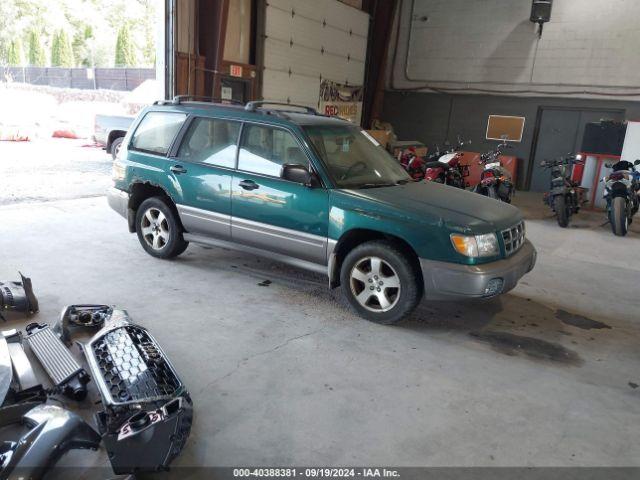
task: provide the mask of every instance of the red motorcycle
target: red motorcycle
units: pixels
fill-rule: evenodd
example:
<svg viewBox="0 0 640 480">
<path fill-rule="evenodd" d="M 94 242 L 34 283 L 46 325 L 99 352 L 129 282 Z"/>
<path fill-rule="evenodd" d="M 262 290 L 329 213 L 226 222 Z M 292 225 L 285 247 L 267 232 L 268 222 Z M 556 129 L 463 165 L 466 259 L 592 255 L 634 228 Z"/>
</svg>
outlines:
<svg viewBox="0 0 640 480">
<path fill-rule="evenodd" d="M 415 147 L 409 147 L 401 153 L 398 160 L 403 167 L 409 174 L 412 178 L 416 180 L 420 180 L 424 178 L 425 172 L 425 161 L 420 157 L 416 155 L 416 151 Z"/>
<path fill-rule="evenodd" d="M 464 143 L 458 135 L 458 142 L 456 146 L 445 151 L 437 160 L 425 162 L 425 169 L 426 167 L 424 178 L 427 181 L 432 181 L 452 186 L 458 188 L 464 189 L 466 185 L 465 177 L 469 176 L 469 170 L 468 166 L 462 163 L 463 152 L 460 151 L 465 144 L 469 144 L 470 141 Z"/>
</svg>

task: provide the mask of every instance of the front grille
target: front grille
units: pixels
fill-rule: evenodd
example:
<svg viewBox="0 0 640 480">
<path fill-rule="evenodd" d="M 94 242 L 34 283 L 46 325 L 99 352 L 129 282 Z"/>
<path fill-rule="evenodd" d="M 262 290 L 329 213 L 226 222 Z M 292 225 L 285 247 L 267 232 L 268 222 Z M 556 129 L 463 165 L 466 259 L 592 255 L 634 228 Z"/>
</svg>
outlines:
<svg viewBox="0 0 640 480">
<path fill-rule="evenodd" d="M 181 387 L 181 383 L 162 352 L 153 339 L 143 328 L 133 325 L 127 325 L 110 331 L 102 337 L 92 342 L 93 353 L 106 387 L 114 402 L 123 402 L 142 401 L 174 396 Z"/>
<path fill-rule="evenodd" d="M 525 239 L 525 229 L 524 222 L 520 222 L 514 226 L 501 232 L 503 242 L 506 256 L 510 256 L 516 252 L 521 248 L 524 243 Z"/>
</svg>

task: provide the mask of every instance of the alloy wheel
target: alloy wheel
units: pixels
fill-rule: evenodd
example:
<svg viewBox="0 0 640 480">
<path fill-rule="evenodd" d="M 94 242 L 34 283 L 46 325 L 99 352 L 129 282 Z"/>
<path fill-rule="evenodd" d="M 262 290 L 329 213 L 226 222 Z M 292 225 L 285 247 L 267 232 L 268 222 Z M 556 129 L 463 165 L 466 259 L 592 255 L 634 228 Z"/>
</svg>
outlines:
<svg viewBox="0 0 640 480">
<path fill-rule="evenodd" d="M 398 302 L 400 295 L 401 286 L 399 276 L 389 263 L 379 257 L 372 256 L 360 259 L 352 268 L 350 274 L 350 285 L 351 291 L 355 298 L 361 306 L 370 311 L 375 312 L 385 312 L 391 310 Z"/>
<path fill-rule="evenodd" d="M 141 224 L 141 230 L 143 238 L 148 245 L 155 250 L 161 250 L 168 243 L 170 236 L 170 231 L 168 222 L 166 216 L 157 208 L 149 208 L 142 217 Z"/>
</svg>

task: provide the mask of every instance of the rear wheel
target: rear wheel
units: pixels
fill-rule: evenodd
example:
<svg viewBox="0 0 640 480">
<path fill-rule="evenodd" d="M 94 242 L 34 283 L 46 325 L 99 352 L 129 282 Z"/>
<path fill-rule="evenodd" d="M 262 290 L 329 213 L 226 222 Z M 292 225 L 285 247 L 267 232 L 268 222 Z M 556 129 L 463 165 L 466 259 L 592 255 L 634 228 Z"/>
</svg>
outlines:
<svg viewBox="0 0 640 480">
<path fill-rule="evenodd" d="M 422 295 L 422 283 L 418 267 L 394 243 L 386 241 L 372 241 L 360 245 L 352 250 L 346 257 L 341 268 L 341 284 L 343 292 L 349 302 L 359 315 L 366 319 L 377 323 L 388 324 L 396 323 L 408 315 L 418 304 Z"/>
<path fill-rule="evenodd" d="M 557 221 L 560 227 L 566 228 L 569 223 L 569 215 L 564 195 L 558 195 L 554 197 L 553 205 L 556 215 Z"/>
<path fill-rule="evenodd" d="M 612 206 L 610 212 L 610 220 L 613 233 L 618 236 L 626 236 L 628 229 L 628 220 L 626 199 L 622 197 L 615 197 L 612 202 Z"/>
<path fill-rule="evenodd" d="M 152 197 L 143 201 L 136 213 L 136 230 L 139 241 L 146 252 L 155 257 L 166 259 L 176 257 L 186 250 L 188 243 L 184 240 L 181 226 L 178 220 L 177 214 L 174 209 L 159 197 Z"/>
</svg>

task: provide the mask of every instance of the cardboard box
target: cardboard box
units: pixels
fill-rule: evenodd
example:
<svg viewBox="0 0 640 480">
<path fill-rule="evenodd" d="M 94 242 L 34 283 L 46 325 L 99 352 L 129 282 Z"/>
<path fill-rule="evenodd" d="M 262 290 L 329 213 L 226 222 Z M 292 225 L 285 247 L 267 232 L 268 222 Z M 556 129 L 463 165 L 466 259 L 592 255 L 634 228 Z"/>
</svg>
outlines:
<svg viewBox="0 0 640 480">
<path fill-rule="evenodd" d="M 365 130 L 368 134 L 381 144 L 382 147 L 386 149 L 392 134 L 390 131 L 382 130 Z"/>
</svg>

